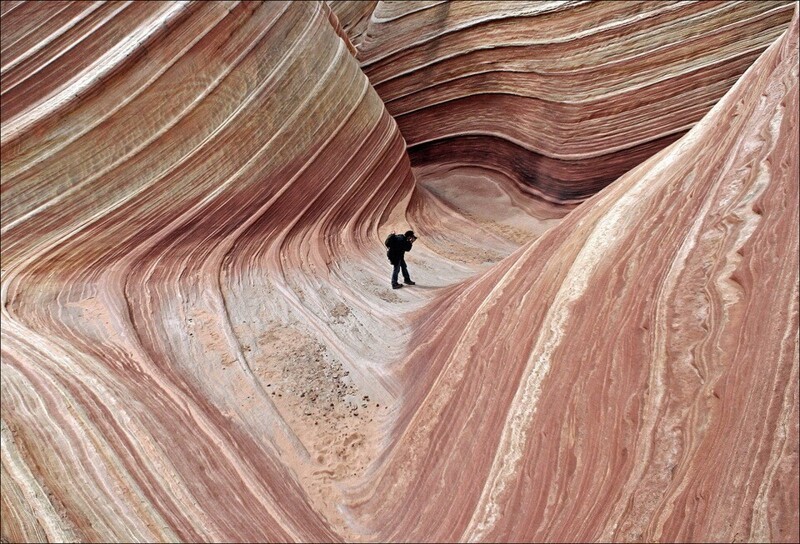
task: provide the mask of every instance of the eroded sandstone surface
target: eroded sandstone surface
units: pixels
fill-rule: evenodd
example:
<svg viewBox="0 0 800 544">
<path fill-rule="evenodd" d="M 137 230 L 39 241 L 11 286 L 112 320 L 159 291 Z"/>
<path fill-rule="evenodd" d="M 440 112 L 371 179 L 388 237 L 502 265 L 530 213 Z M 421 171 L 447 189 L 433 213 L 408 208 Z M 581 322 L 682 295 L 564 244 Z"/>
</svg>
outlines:
<svg viewBox="0 0 800 544">
<path fill-rule="evenodd" d="M 798 13 L 791 3 L 371 2 L 84 3 L 7 1 L 0 10 L 2 63 L 2 373 L 2 539 L 11 541 L 799 541 L 799 333 Z M 417 285 L 392 291 L 382 240 L 411 226 L 421 237 L 406 258 Z"/>
<path fill-rule="evenodd" d="M 362 67 L 400 127 L 414 165 L 455 163 L 496 170 L 510 176 L 527 190 L 557 202 L 581 201 L 681 136 L 711 108 L 769 44 L 778 37 L 793 14 L 793 3 L 779 2 L 379 2 L 365 32 L 354 34 Z M 356 18 L 348 1 L 339 10 L 349 20 Z"/>
</svg>

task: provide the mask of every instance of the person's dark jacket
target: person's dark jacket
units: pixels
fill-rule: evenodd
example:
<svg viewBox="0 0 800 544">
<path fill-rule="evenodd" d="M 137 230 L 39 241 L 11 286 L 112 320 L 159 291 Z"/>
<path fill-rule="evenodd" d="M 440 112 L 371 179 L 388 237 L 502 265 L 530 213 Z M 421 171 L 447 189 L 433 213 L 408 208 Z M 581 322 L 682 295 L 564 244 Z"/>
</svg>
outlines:
<svg viewBox="0 0 800 544">
<path fill-rule="evenodd" d="M 404 252 L 412 250 L 412 242 L 407 239 L 403 234 L 397 234 L 390 237 L 388 243 L 387 257 L 392 265 L 397 265 L 404 256 Z"/>
</svg>

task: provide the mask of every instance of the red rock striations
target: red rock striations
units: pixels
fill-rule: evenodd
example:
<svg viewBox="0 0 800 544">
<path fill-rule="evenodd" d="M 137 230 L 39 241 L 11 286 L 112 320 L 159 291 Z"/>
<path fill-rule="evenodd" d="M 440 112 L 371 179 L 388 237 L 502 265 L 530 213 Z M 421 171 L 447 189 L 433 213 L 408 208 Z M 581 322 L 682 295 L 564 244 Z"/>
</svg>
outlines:
<svg viewBox="0 0 800 544">
<path fill-rule="evenodd" d="M 378 2 L 358 49 L 363 69 L 397 121 L 408 144 L 412 164 L 448 163 L 467 164 L 501 171 L 541 197 L 557 202 L 581 201 L 681 136 L 711 108 L 755 59 L 782 32 L 792 15 L 793 2 L 711 2 L 689 3 L 647 2 Z"/>
<path fill-rule="evenodd" d="M 344 31 L 355 46 L 359 45 L 363 39 L 372 13 L 378 3 L 377 0 L 326 0 L 332 11 L 337 17 Z"/>
<path fill-rule="evenodd" d="M 251 338 L 250 324 L 258 322 L 264 335 L 290 312 L 271 307 L 267 290 L 284 306 L 292 306 L 312 285 L 290 285 L 284 271 L 300 260 L 307 271 L 335 266 L 334 257 L 374 242 L 382 215 L 410 193 L 414 182 L 398 128 L 332 26 L 326 5 L 310 3 L 3 3 L 2 290 L 3 537 L 12 540 L 162 541 L 329 540 L 338 538 L 296 479 L 290 460 L 310 455 L 277 408 L 265 381 L 269 342 Z M 334 270 L 318 280 L 335 289 Z"/>
<path fill-rule="evenodd" d="M 100 3 L 11 1 L 0 4 L 2 311 L 2 473 L 0 501 L 3 541 L 645 541 L 799 541 L 798 392 L 799 321 L 798 24 L 786 2 L 739 3 L 295 2 Z M 407 258 L 416 286 L 391 291 L 382 238 L 410 227 L 422 235 Z M 575 206 L 626 171 L 615 183 Z"/>
<path fill-rule="evenodd" d="M 682 139 L 631 171 L 538 239 L 444 298 L 429 317 L 419 320 L 415 336 L 426 339 L 410 355 L 402 371 L 411 385 L 393 443 L 376 476 L 352 497 L 357 511 L 370 523 L 372 539 L 383 541 L 771 541 L 798 541 L 798 258 L 800 184 L 798 155 L 798 23 L 796 15 L 789 31 L 773 44 L 719 103 Z"/>
</svg>

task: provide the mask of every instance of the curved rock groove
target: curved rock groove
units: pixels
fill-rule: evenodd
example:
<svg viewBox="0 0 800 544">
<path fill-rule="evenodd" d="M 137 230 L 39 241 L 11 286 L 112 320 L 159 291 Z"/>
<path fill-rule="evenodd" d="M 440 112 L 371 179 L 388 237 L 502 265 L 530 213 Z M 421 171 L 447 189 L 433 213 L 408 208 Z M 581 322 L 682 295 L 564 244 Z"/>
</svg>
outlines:
<svg viewBox="0 0 800 544">
<path fill-rule="evenodd" d="M 0 5 L 2 129 L 1 432 L 2 541 L 798 541 L 798 381 L 799 333 L 798 13 L 791 3 L 373 2 L 4 2 Z M 416 285 L 392 291 L 382 239 L 411 227 L 421 236 L 407 259 Z"/>
<path fill-rule="evenodd" d="M 445 143 L 448 152 L 442 162 L 483 165 L 485 156 L 475 157 L 466 140 L 485 138 L 506 140 L 495 155 L 488 145 L 489 163 L 554 199 L 559 198 L 544 171 L 528 168 L 530 151 L 549 160 L 560 173 L 560 187 L 587 185 L 584 164 L 593 164 L 596 174 L 588 197 L 684 133 L 714 105 L 761 52 L 781 34 L 793 13 L 792 2 L 703 2 L 699 3 L 637 2 L 379 2 L 358 42 L 358 59 L 406 138 L 414 165 L 418 148 Z M 520 147 L 512 156 L 506 152 L 509 143 Z M 353 17 L 351 7 L 344 14 Z"/>
</svg>

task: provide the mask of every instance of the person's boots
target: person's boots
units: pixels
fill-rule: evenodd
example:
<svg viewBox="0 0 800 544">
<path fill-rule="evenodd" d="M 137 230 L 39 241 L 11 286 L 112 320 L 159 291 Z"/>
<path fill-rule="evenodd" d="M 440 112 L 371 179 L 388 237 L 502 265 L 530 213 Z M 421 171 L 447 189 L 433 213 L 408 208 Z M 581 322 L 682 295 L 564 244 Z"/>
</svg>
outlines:
<svg viewBox="0 0 800 544">
<path fill-rule="evenodd" d="M 404 286 L 398 283 L 393 283 L 392 286 L 393 289 L 398 289 L 403 287 Z"/>
<path fill-rule="evenodd" d="M 415 285 L 415 282 L 410 279 L 405 279 L 404 282 L 405 284 L 410 285 Z"/>
</svg>

